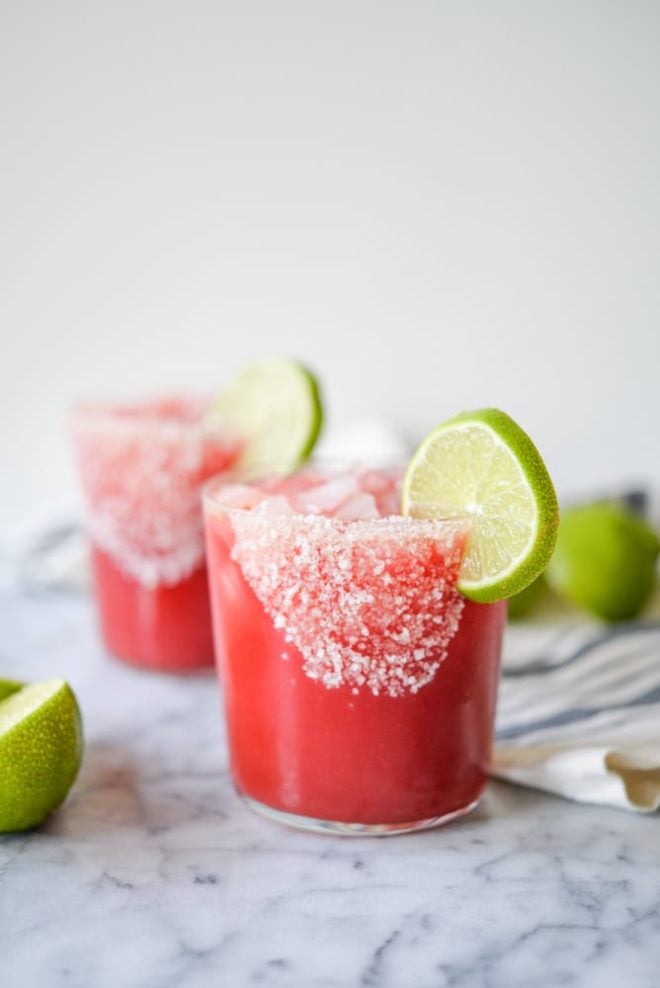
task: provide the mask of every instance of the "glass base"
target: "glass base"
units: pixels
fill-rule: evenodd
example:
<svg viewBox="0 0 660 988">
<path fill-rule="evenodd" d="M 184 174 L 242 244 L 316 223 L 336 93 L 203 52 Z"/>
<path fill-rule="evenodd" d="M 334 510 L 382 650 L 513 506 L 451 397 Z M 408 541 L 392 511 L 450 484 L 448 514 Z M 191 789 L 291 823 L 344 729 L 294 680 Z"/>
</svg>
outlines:
<svg viewBox="0 0 660 988">
<path fill-rule="evenodd" d="M 146 662 L 141 659 L 131 658 L 113 651 L 104 643 L 106 647 L 106 653 L 114 660 L 133 669 L 151 674 L 161 675 L 178 676 L 185 678 L 193 678 L 197 677 L 208 678 L 215 677 L 216 669 L 214 660 L 210 659 L 202 663 L 196 662 L 180 664 L 172 663 L 161 664 L 154 662 Z"/>
<path fill-rule="evenodd" d="M 321 833 L 328 835 L 359 836 L 371 837 L 376 836 L 389 836 L 425 830 L 446 824 L 469 813 L 476 808 L 480 800 L 478 799 L 463 807 L 446 814 L 421 820 L 397 823 L 369 824 L 322 820 L 276 809 L 258 801 L 238 791 L 238 795 L 253 811 L 274 822 L 305 831 Z"/>
</svg>

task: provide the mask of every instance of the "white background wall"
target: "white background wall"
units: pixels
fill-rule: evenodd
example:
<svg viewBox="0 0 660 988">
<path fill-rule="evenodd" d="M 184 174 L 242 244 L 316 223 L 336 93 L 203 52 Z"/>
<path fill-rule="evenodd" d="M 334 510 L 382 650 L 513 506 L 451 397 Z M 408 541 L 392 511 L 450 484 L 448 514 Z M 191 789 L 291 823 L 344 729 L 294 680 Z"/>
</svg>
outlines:
<svg viewBox="0 0 660 988">
<path fill-rule="evenodd" d="M 660 481 L 660 324 L 660 5 L 649 0 L 502 3 L 250 0 L 6 1 L 0 5 L 0 461 L 2 468 L 0 515 L 14 517 L 39 505 L 67 502 L 74 488 L 66 431 L 66 409 L 77 396 L 151 393 L 170 388 L 215 389 L 248 359 L 281 351 L 299 355 L 322 373 L 335 424 L 381 413 L 415 437 L 449 414 L 469 406 L 498 404 L 519 418 L 537 440 L 563 492 L 630 479 Z"/>
</svg>

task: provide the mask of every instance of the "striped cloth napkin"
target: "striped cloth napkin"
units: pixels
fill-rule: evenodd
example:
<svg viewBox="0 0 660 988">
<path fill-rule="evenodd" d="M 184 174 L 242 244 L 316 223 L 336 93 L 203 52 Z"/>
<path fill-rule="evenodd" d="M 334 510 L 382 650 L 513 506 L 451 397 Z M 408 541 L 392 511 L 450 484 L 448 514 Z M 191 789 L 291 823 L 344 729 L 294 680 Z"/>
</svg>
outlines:
<svg viewBox="0 0 660 988">
<path fill-rule="evenodd" d="M 492 775 L 579 801 L 650 812 L 660 807 L 660 620 L 605 628 L 587 623 L 560 626 L 514 625 L 507 630 L 504 667 L 498 703 L 497 736 Z"/>
</svg>

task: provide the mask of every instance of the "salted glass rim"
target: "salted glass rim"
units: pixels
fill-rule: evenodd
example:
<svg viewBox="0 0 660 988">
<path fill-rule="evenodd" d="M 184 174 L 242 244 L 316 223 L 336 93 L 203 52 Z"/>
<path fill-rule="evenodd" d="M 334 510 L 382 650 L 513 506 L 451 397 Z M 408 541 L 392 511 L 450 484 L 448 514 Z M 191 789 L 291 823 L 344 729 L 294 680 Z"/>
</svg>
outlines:
<svg viewBox="0 0 660 988">
<path fill-rule="evenodd" d="M 139 399 L 126 398 L 94 400 L 82 399 L 73 403 L 69 410 L 70 425 L 74 432 L 79 428 L 112 428 L 123 434 L 132 434 L 148 433 L 158 435 L 187 435 L 192 437 L 216 439 L 225 435 L 224 431 L 205 427 L 204 414 L 212 400 L 211 396 L 191 395 L 175 392 Z M 227 433 L 227 438 L 234 438 Z"/>
</svg>

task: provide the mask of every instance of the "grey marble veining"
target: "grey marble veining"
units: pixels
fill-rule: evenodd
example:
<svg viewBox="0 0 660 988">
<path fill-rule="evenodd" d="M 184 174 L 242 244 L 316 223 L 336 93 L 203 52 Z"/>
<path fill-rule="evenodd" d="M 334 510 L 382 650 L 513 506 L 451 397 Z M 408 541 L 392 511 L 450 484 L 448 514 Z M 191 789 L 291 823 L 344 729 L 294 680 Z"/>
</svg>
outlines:
<svg viewBox="0 0 660 988">
<path fill-rule="evenodd" d="M 106 658 L 98 641 L 88 599 L 54 594 L 30 597 L 6 594 L 0 600 L 0 674 L 28 679 L 64 675 L 81 698 L 88 745 L 83 771 L 66 805 L 43 828 L 29 834 L 0 837 L 0 984 L 27 988 L 206 988 L 211 985 L 310 988 L 519 988 L 567 985 L 654 988 L 660 983 L 660 831 L 658 818 L 577 805 L 503 785 L 493 785 L 477 812 L 443 829 L 389 839 L 332 838 L 289 831 L 252 815 L 235 797 L 228 776 L 217 685 L 212 677 L 178 679 L 137 672 Z"/>
</svg>

